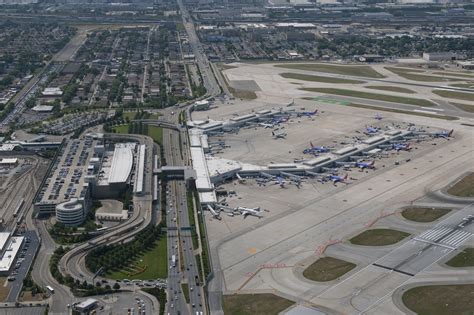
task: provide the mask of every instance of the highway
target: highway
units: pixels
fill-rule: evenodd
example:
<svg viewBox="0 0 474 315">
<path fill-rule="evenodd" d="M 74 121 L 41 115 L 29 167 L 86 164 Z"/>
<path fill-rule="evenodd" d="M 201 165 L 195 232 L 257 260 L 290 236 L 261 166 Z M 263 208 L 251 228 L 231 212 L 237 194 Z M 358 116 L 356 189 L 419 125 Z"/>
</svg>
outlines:
<svg viewBox="0 0 474 315">
<path fill-rule="evenodd" d="M 202 314 L 206 313 L 204 300 L 204 293 L 200 284 L 196 286 L 196 279 L 200 278 L 192 241 L 192 234 L 188 214 L 186 190 L 184 181 L 178 180 L 168 181 L 167 190 L 167 217 L 168 239 L 168 259 L 170 262 L 170 269 L 168 277 L 168 301 L 167 310 L 169 314 Z M 180 166 L 188 164 L 187 141 L 183 141 L 183 156 L 181 155 L 179 142 L 180 140 L 179 133 L 173 130 L 165 129 L 163 133 L 164 150 L 166 161 L 168 165 Z M 182 290 L 181 283 L 187 283 L 189 290 L 189 305 L 186 304 Z M 177 119 L 177 115 L 166 113 L 164 118 L 172 121 Z M 172 266 L 171 259 L 173 255 L 176 257 L 176 266 Z M 186 139 L 186 135 L 183 133 L 180 138 Z"/>
<path fill-rule="evenodd" d="M 195 56 L 195 60 L 199 67 L 203 80 L 204 85 L 207 91 L 207 95 L 212 96 L 221 94 L 221 90 L 212 70 L 211 65 L 203 49 L 196 32 L 194 24 L 190 15 L 188 11 L 181 0 L 178 0 L 177 2 L 179 6 L 183 20 L 183 24 L 187 33 L 189 43 L 192 49 Z"/>
</svg>

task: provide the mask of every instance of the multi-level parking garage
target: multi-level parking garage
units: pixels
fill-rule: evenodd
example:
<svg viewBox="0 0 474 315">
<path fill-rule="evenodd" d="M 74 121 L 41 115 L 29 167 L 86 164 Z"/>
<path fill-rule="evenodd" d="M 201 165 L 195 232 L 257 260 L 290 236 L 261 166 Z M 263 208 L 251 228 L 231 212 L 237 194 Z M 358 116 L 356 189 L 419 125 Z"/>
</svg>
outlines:
<svg viewBox="0 0 474 315">
<path fill-rule="evenodd" d="M 78 139 L 74 139 L 61 147 L 60 151 L 39 193 L 35 202 L 35 208 L 40 214 L 56 214 L 57 220 L 68 226 L 77 226 L 83 222 L 92 204 L 92 199 L 115 198 L 125 191 L 130 186 L 134 186 L 135 193 L 140 194 L 143 189 L 144 163 L 145 147 L 134 142 L 113 143 L 104 138 L 102 134 L 87 134 Z"/>
</svg>

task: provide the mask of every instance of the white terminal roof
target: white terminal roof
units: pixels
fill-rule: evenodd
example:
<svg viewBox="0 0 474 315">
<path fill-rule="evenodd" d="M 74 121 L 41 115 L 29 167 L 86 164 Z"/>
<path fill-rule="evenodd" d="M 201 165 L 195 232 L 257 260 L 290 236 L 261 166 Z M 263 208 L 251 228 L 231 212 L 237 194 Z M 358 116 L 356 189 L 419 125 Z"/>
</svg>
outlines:
<svg viewBox="0 0 474 315">
<path fill-rule="evenodd" d="M 218 157 L 208 157 L 207 159 L 207 163 L 209 174 L 212 177 L 216 176 L 220 174 L 224 174 L 230 172 L 236 171 L 240 171 L 242 168 L 242 166 L 240 162 L 233 160 L 226 159 Z"/>
<path fill-rule="evenodd" d="M 201 147 L 190 147 L 193 166 L 193 169 L 196 170 L 196 186 L 199 191 L 209 191 L 213 190 L 213 186 L 211 183 L 208 172 L 206 159 L 204 155 L 203 151 Z"/>
<path fill-rule="evenodd" d="M 0 272 L 5 272 L 9 271 L 14 260 L 18 252 L 19 251 L 24 239 L 24 237 L 11 237 L 8 241 L 2 256 L 0 260 Z M 5 234 L 9 235 L 9 233 L 2 233 L 0 234 Z"/>
<path fill-rule="evenodd" d="M 7 242 L 10 235 L 10 233 L 9 233 L 4 232 L 0 233 L 0 251 L 4 251 L 3 250 Z"/>
<path fill-rule="evenodd" d="M 0 164 L 14 164 L 18 162 L 18 158 L 4 158 L 0 159 Z"/>
<path fill-rule="evenodd" d="M 132 168 L 133 162 L 133 157 L 132 148 L 130 145 L 118 144 L 115 146 L 109 178 L 109 183 L 122 183 L 126 182 L 130 174 Z"/>
</svg>

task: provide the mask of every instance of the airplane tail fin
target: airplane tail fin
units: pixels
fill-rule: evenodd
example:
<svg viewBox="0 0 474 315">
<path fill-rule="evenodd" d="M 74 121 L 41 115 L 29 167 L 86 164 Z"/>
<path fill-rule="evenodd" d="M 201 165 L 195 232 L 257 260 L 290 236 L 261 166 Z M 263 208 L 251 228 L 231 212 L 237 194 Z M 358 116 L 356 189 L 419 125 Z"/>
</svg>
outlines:
<svg viewBox="0 0 474 315">
<path fill-rule="evenodd" d="M 375 166 L 375 160 L 372 160 L 369 164 L 369 166 Z"/>
<path fill-rule="evenodd" d="M 454 129 L 453 129 L 448 133 L 448 137 L 451 137 L 454 132 Z"/>
<path fill-rule="evenodd" d="M 314 148 L 314 146 L 310 140 L 310 144 L 311 148 Z"/>
<path fill-rule="evenodd" d="M 272 130 L 272 135 L 275 136 L 275 132 L 273 131 Z"/>
<path fill-rule="evenodd" d="M 319 109 L 314 109 L 316 110 L 312 113 L 317 114 L 318 110 Z"/>
<path fill-rule="evenodd" d="M 348 174 L 346 173 L 343 179 L 344 181 L 348 178 Z"/>
</svg>

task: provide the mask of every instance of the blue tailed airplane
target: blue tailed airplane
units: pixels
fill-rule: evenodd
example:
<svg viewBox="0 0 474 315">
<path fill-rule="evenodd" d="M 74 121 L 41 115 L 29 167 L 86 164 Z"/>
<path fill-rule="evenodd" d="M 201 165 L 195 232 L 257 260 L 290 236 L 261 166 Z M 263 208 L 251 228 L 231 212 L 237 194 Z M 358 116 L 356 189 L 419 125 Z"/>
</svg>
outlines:
<svg viewBox="0 0 474 315">
<path fill-rule="evenodd" d="M 362 169 L 368 168 L 369 169 L 374 169 L 375 167 L 375 161 L 370 161 L 372 162 L 355 162 L 355 164 L 354 165 L 359 168 Z"/>
<path fill-rule="evenodd" d="M 446 139 L 452 137 L 452 135 L 454 131 L 454 129 L 447 131 L 435 132 L 431 134 L 433 137 L 438 138 L 444 138 Z"/>
<path fill-rule="evenodd" d="M 392 149 L 396 150 L 397 151 L 410 151 L 411 149 L 410 144 L 408 143 L 395 143 L 393 144 L 392 145 Z"/>
<path fill-rule="evenodd" d="M 332 174 L 327 177 L 334 183 L 340 182 L 345 183 L 346 183 L 346 182 L 348 175 L 347 173 L 344 177 L 338 175 L 334 175 Z"/>
<path fill-rule="evenodd" d="M 303 152 L 305 154 L 323 153 L 326 153 L 330 151 L 331 150 L 327 147 L 321 146 L 314 146 L 311 141 L 310 144 L 311 147 L 309 148 L 304 149 Z"/>
<path fill-rule="evenodd" d="M 378 133 L 380 129 L 376 127 L 368 126 L 366 126 L 366 131 L 363 133 L 368 134 L 373 134 Z"/>
</svg>

